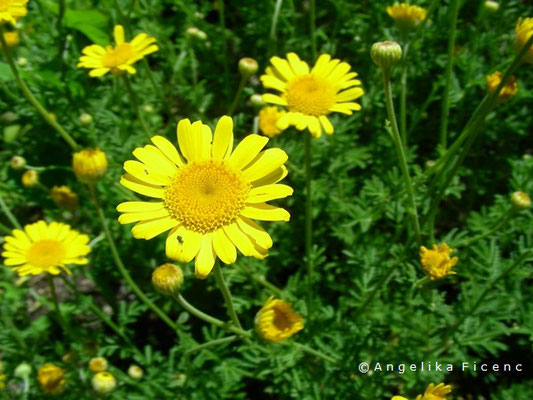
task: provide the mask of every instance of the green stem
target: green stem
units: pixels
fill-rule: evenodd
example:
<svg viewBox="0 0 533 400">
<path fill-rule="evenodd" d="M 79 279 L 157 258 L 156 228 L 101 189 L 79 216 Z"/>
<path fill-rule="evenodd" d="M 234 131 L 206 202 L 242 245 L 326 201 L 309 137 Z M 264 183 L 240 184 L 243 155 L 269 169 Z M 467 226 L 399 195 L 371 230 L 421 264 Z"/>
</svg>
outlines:
<svg viewBox="0 0 533 400">
<path fill-rule="evenodd" d="M 4 34 L 4 30 L 2 24 L 0 24 L 0 42 L 2 45 L 3 53 L 19 87 L 26 98 L 35 108 L 47 123 L 53 127 L 67 143 L 71 146 L 73 150 L 77 150 L 79 146 L 73 138 L 54 120 L 50 116 L 48 112 L 33 95 L 23 80 L 13 59 L 10 50 L 5 41 Z"/>
<path fill-rule="evenodd" d="M 223 321 L 213 317 L 199 310 L 186 301 L 181 294 L 177 294 L 174 298 L 180 306 L 191 314 L 204 321 L 213 325 L 234 333 L 246 338 L 251 338 L 253 334 L 249 331 L 246 331 L 241 328 L 229 324 Z"/>
<path fill-rule="evenodd" d="M 317 53 L 316 34 L 315 32 L 316 28 L 316 24 L 315 20 L 316 16 L 316 11 L 315 0 L 309 0 L 309 20 L 310 28 L 311 44 L 311 48 L 313 61 L 315 61 L 317 57 Z"/>
<path fill-rule="evenodd" d="M 444 78 L 445 80 L 445 86 L 443 96 L 441 116 L 440 137 L 440 143 L 443 148 L 446 148 L 447 144 L 448 117 L 449 115 L 449 102 L 451 83 L 451 78 L 453 69 L 455 41 L 459 4 L 459 0 L 452 0 L 450 12 L 451 16 L 448 39 L 448 44 L 447 61 Z"/>
<path fill-rule="evenodd" d="M 305 212 L 305 258 L 307 273 L 307 315 L 308 319 L 311 319 L 312 311 L 312 306 L 314 295 L 313 291 L 314 275 L 314 264 L 312 258 L 312 180 L 311 157 L 311 142 L 312 138 L 310 132 L 305 132 L 305 173 L 306 189 Z"/>
<path fill-rule="evenodd" d="M 253 274 L 251 274 L 252 279 L 259 283 L 265 287 L 278 296 L 281 296 L 282 292 L 282 290 L 270 282 L 266 280 L 264 276 L 260 276 Z"/>
<path fill-rule="evenodd" d="M 70 330 L 60 311 L 59 305 L 56 292 L 54 280 L 53 276 L 47 274 L 48 281 L 52 300 L 57 318 L 57 319 L 67 338 L 71 338 L 73 337 L 70 332 Z"/>
<path fill-rule="evenodd" d="M 320 352 L 306 345 L 295 342 L 286 342 L 288 343 L 294 347 L 309 354 L 313 355 L 326 361 L 334 364 L 338 364 L 341 362 L 340 361 L 334 358 Z"/>
<path fill-rule="evenodd" d="M 409 42 L 406 42 L 403 49 L 403 58 L 401 76 L 400 99 L 400 134 L 404 148 L 407 148 L 407 141 L 406 118 L 406 107 L 407 85 L 407 57 L 409 49 Z"/>
<path fill-rule="evenodd" d="M 229 289 L 225 281 L 221 270 L 219 261 L 217 260 L 214 267 L 214 273 L 217 284 L 224 298 L 225 303 L 227 311 L 234 325 L 242 330 L 242 326 L 239 320 L 234 308 L 231 294 Z"/>
<path fill-rule="evenodd" d="M 491 229 L 484 233 L 473 237 L 463 242 L 460 242 L 454 246 L 456 247 L 466 247 L 477 241 L 489 236 L 501 229 L 505 225 L 517 214 L 517 208 L 512 207 L 506 211 L 496 222 Z"/>
<path fill-rule="evenodd" d="M 0 206 L 2 210 L 10 222 L 14 227 L 18 229 L 22 229 L 22 227 L 16 218 L 11 212 L 4 201 L 0 193 Z"/>
<path fill-rule="evenodd" d="M 220 26 L 223 44 L 223 67 L 224 75 L 225 93 L 229 96 L 229 80 L 230 82 L 229 74 L 228 57 L 228 53 L 226 37 L 225 17 L 224 8 L 224 0 L 218 0 L 219 22 L 219 26 Z"/>
<path fill-rule="evenodd" d="M 139 107 L 136 95 L 132 88 L 130 81 L 127 74 L 123 74 L 122 77 L 126 87 L 130 100 L 131 104 L 145 134 L 150 141 L 151 135 L 150 131 L 147 126 Z"/>
<path fill-rule="evenodd" d="M 276 1 L 272 18 L 269 39 L 269 46 L 268 44 L 269 51 L 268 55 L 271 55 L 273 51 L 272 46 L 272 42 L 274 45 L 274 49 L 278 48 L 277 47 L 277 36 L 276 32 L 277 24 L 279 18 L 279 14 L 283 1 L 284 0 L 276 0 Z"/>
<path fill-rule="evenodd" d="M 424 286 L 425 284 L 430 282 L 431 280 L 429 276 L 425 276 L 413 284 L 413 288 L 418 288 Z"/>
<path fill-rule="evenodd" d="M 405 186 L 407 191 L 410 209 L 408 212 L 412 221 L 412 225 L 414 230 L 415 238 L 419 246 L 421 245 L 420 228 L 413 186 L 409 172 L 406 157 L 398 129 L 394 109 L 392 97 L 392 90 L 388 71 L 382 70 L 384 86 L 386 105 L 391 131 L 391 135 L 399 161 Z"/>
<path fill-rule="evenodd" d="M 230 336 L 219 339 L 212 340 L 193 347 L 184 352 L 184 356 L 186 357 L 192 353 L 203 350 L 207 348 L 223 344 L 230 343 L 236 340 L 240 339 L 240 337 L 235 335 L 231 335 L 233 336 Z"/>
<path fill-rule="evenodd" d="M 101 224 L 108 242 L 115 263 L 124 279 L 133 291 L 139 298 L 143 302 L 170 327 L 174 331 L 178 330 L 178 326 L 169 318 L 167 314 L 154 304 L 142 291 L 133 280 L 124 265 L 110 232 L 98 197 L 97 190 L 95 185 L 89 185 L 90 192 Z"/>
<path fill-rule="evenodd" d="M 242 75 L 240 81 L 238 88 L 235 94 L 234 98 L 228 111 L 228 116 L 232 116 L 234 112 L 238 102 L 240 96 L 249 78 L 249 76 Z"/>
<path fill-rule="evenodd" d="M 58 31 L 61 31 L 62 29 L 62 21 L 64 17 L 66 9 L 66 7 L 65 0 L 59 0 L 59 4 L 58 17 L 56 23 L 56 27 Z"/>
<path fill-rule="evenodd" d="M 94 304 L 92 298 L 81 293 L 75 285 L 67 279 L 64 275 L 60 275 L 63 280 L 68 287 L 73 291 L 78 301 L 83 298 L 93 313 L 97 316 L 117 334 L 125 343 L 129 345 L 135 354 L 142 360 L 145 358 L 141 351 L 137 348 L 129 338 L 118 325 L 115 324 L 98 306 Z"/>
</svg>

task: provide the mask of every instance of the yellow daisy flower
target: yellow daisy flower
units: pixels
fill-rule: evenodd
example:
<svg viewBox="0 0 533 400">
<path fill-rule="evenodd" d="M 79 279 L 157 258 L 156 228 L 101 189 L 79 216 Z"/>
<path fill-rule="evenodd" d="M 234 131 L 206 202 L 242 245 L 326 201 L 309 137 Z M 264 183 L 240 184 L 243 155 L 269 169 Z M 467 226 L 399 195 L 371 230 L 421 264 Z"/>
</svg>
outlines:
<svg viewBox="0 0 533 400">
<path fill-rule="evenodd" d="M 42 220 L 36 223 L 24 226 L 24 230 L 16 229 L 12 231 L 13 236 L 6 236 L 2 255 L 5 259 L 4 264 L 13 268 L 20 276 L 46 273 L 57 275 L 63 270 L 69 274 L 72 272 L 65 265 L 74 264 L 82 265 L 88 263 L 86 256 L 91 250 L 88 245 L 89 237 L 74 230 L 68 224 L 53 222 L 49 224 Z"/>
<path fill-rule="evenodd" d="M 519 51 L 526 43 L 533 34 L 533 18 L 519 18 L 515 27 L 515 42 L 516 50 Z M 533 63 L 533 46 L 531 46 L 526 54 L 523 59 L 526 63 Z"/>
<path fill-rule="evenodd" d="M 25 16 L 27 13 L 26 3 L 27 5 L 28 0 L 0 0 L 0 23 L 3 24 L 7 23 L 16 24 L 18 18 Z"/>
<path fill-rule="evenodd" d="M 260 310 L 256 316 L 255 323 L 257 332 L 263 339 L 274 342 L 280 342 L 292 336 L 296 333 L 303 329 L 302 317 L 293 311 L 290 303 L 275 298 L 271 296 Z"/>
<path fill-rule="evenodd" d="M 503 103 L 513 97 L 517 93 L 518 89 L 515 76 L 511 76 L 501 90 L 498 96 L 499 103 Z M 502 77 L 502 73 L 496 70 L 493 74 L 486 76 L 486 82 L 487 88 L 489 92 L 494 92 L 497 88 L 501 81 Z"/>
<path fill-rule="evenodd" d="M 258 116 L 259 118 L 258 124 L 261 131 L 264 135 L 271 138 L 283 132 L 279 129 L 278 129 L 276 125 L 279 119 L 284 116 L 286 112 L 282 110 L 281 111 L 275 106 L 270 106 L 268 107 L 263 107 L 260 111 Z"/>
<path fill-rule="evenodd" d="M 411 30 L 415 28 L 425 19 L 427 15 L 427 11 L 423 8 L 413 5 L 406 3 L 395 3 L 395 4 L 386 8 L 388 14 L 394 21 L 398 28 L 407 30 Z"/>
<path fill-rule="evenodd" d="M 451 270 L 453 266 L 455 266 L 458 261 L 457 257 L 450 258 L 450 255 L 453 250 L 445 243 L 442 243 L 438 249 L 436 244 L 433 244 L 433 248 L 429 250 L 423 246 L 420 249 L 420 256 L 422 267 L 432 280 L 440 279 L 448 275 L 455 274 L 457 273 Z"/>
<path fill-rule="evenodd" d="M 107 171 L 108 163 L 106 154 L 99 149 L 87 148 L 73 154 L 73 161 L 72 159 L 73 170 L 78 180 L 83 183 L 89 184 L 93 184 L 101 180 Z"/>
<path fill-rule="evenodd" d="M 43 366 L 38 370 L 38 374 L 37 379 L 39 383 L 42 390 L 46 393 L 54 395 L 62 394 L 66 383 L 66 378 L 64 377 L 65 371 L 61 368 L 52 364 L 48 363 Z"/>
<path fill-rule="evenodd" d="M 360 86 L 362 82 L 354 79 L 358 74 L 354 72 L 349 72 L 351 68 L 349 64 L 336 59 L 331 59 L 330 55 L 324 54 L 319 57 L 314 67 L 310 70 L 308 64 L 300 59 L 295 53 L 289 53 L 286 60 L 275 56 L 270 59 L 272 66 L 266 68 L 266 74 L 260 77 L 264 87 L 280 91 L 280 95 L 270 94 L 263 94 L 263 101 L 286 107 L 289 111 L 280 118 L 277 124 L 277 129 L 284 130 L 291 124 L 299 130 L 309 129 L 312 135 L 317 138 L 321 136 L 323 130 L 328 134 L 333 134 L 334 128 L 327 116 L 332 112 L 338 112 L 351 115 L 354 110 L 360 110 L 361 106 L 353 101 L 363 95 L 364 91 Z"/>
<path fill-rule="evenodd" d="M 186 119 L 180 121 L 177 128 L 177 138 L 181 155 L 171 142 L 160 136 L 154 136 L 151 140 L 155 144 L 135 149 L 132 154 L 140 161 L 126 161 L 123 166 L 127 173 L 121 179 L 122 185 L 140 194 L 158 199 L 158 202 L 124 202 L 116 208 L 122 214 L 118 221 L 123 224 L 138 222 L 131 230 L 135 238 L 148 240 L 170 229 L 166 242 L 166 253 L 169 258 L 188 263 L 195 258 L 195 275 L 202 279 L 207 277 L 213 267 L 217 257 L 228 265 L 236 261 L 236 248 L 244 255 L 262 259 L 267 256 L 272 243 L 271 236 L 251 219 L 270 221 L 287 221 L 291 217 L 286 210 L 269 205 L 267 201 L 291 196 L 293 190 L 289 186 L 278 184 L 288 173 L 284 165 L 288 157 L 283 150 L 275 148 L 261 151 L 268 141 L 266 137 L 254 134 L 247 136 L 233 151 L 233 120 L 225 115 L 218 122 L 213 136 L 210 128 L 199 121 L 192 124 Z"/>
<path fill-rule="evenodd" d="M 157 40 L 144 33 L 139 34 L 130 42 L 125 42 L 124 30 L 121 25 L 116 25 L 114 28 L 115 47 L 108 45 L 105 49 L 101 46 L 94 44 L 86 47 L 82 50 L 83 56 L 81 56 L 77 65 L 78 68 L 90 68 L 89 76 L 94 77 L 100 77 L 110 72 L 114 75 L 120 75 L 126 72 L 130 74 L 135 74 L 136 70 L 132 65 L 147 55 L 156 52 L 159 48 L 153 43 Z"/>
</svg>

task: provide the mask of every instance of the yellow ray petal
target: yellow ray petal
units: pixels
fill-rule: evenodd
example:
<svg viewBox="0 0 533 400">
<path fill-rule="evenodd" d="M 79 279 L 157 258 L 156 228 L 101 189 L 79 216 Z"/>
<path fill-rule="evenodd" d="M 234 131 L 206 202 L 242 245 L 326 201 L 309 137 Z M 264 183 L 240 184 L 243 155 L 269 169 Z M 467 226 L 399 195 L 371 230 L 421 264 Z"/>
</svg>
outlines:
<svg viewBox="0 0 533 400">
<path fill-rule="evenodd" d="M 195 274 L 197 278 L 201 279 L 205 279 L 209 274 L 214 266 L 216 255 L 215 251 L 213 247 L 212 238 L 212 233 L 203 236 L 201 246 L 195 261 Z"/>
<path fill-rule="evenodd" d="M 248 203 L 261 203 L 276 199 L 283 198 L 292 195 L 293 189 L 287 185 L 279 184 L 271 184 L 252 188 L 249 193 L 249 196 L 246 201 Z"/>
<path fill-rule="evenodd" d="M 213 140 L 212 151 L 212 155 L 214 159 L 227 159 L 230 155 L 233 148 L 233 122 L 232 118 L 227 116 L 221 117 L 216 126 L 214 135 Z"/>
<path fill-rule="evenodd" d="M 177 221 L 169 217 L 166 217 L 158 219 L 138 222 L 131 230 L 133 236 L 137 239 L 144 239 L 148 240 L 153 238 L 158 235 L 165 232 L 174 227 L 179 223 Z"/>
<path fill-rule="evenodd" d="M 245 137 L 234 150 L 229 159 L 229 164 L 237 169 L 241 169 L 247 166 L 259 153 L 265 146 L 269 139 L 266 137 L 255 134 L 252 134 Z"/>
<path fill-rule="evenodd" d="M 253 219 L 267 221 L 289 221 L 290 215 L 285 209 L 269 205 L 269 204 L 261 203 L 263 204 L 249 204 L 241 211 L 241 215 Z"/>
<path fill-rule="evenodd" d="M 265 176 L 278 168 L 286 162 L 288 158 L 287 154 L 282 150 L 278 148 L 271 149 L 268 149 L 260 153 L 243 171 L 243 178 L 249 181 L 253 181 Z"/>
<path fill-rule="evenodd" d="M 226 264 L 231 264 L 235 262 L 237 254 L 235 246 L 230 240 L 222 228 L 213 233 L 213 247 L 218 257 Z"/>
</svg>

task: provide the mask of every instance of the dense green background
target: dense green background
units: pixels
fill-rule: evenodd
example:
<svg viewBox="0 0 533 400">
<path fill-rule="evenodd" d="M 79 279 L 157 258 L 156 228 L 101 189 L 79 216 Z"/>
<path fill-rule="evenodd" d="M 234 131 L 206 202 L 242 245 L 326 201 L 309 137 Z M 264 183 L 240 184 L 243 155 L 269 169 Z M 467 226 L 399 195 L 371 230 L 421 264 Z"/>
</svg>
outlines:
<svg viewBox="0 0 533 400">
<path fill-rule="evenodd" d="M 148 242 L 132 239 L 130 227 L 117 224 L 115 206 L 130 195 L 118 185 L 122 162 L 132 158 L 131 150 L 146 143 L 121 81 L 110 76 L 94 80 L 75 66 L 84 45 L 111 42 L 112 25 L 123 22 L 130 38 L 141 31 L 156 37 L 160 50 L 138 64 L 138 74 L 130 78 L 143 106 L 152 105 L 153 113 L 144 113 L 153 132 L 175 140 L 176 123 L 182 118 L 199 119 L 213 126 L 230 104 L 239 81 L 237 62 L 242 57 L 254 57 L 263 72 L 270 57 L 292 51 L 311 62 L 307 1 L 284 0 L 275 37 L 270 36 L 274 1 L 225 1 L 225 29 L 221 28 L 215 1 L 70 1 L 61 33 L 56 29 L 57 5 L 49 1 L 30 0 L 28 16 L 20 20 L 21 42 L 14 55 L 29 60 L 21 73 L 35 95 L 82 146 L 100 146 L 108 154 L 110 169 L 99 187 L 111 228 L 127 267 L 138 284 L 181 325 L 177 337 L 130 292 L 115 267 L 85 187 L 77 183 L 70 169 L 71 150 L 20 95 L 6 64 L 0 60 L 0 106 L 3 135 L 0 170 L 2 196 L 23 225 L 43 218 L 65 222 L 95 238 L 89 266 L 78 268 L 72 279 L 91 300 L 77 301 L 66 287 L 60 287 L 61 308 L 76 334 L 66 338 L 50 309 L 46 280 L 41 277 L 20 281 L 6 267 L 0 270 L 1 312 L 4 326 L 0 331 L 0 354 L 8 377 L 9 391 L 0 391 L 0 397 L 19 398 L 20 380 L 11 376 L 14 368 L 23 361 L 36 368 L 48 361 L 66 367 L 69 381 L 63 399 L 93 399 L 87 362 L 93 348 L 109 359 L 120 386 L 109 398 L 258 399 L 383 399 L 399 393 L 413 398 L 431 382 L 452 384 L 455 398 L 528 400 L 533 398 L 532 366 L 533 298 L 530 263 L 523 262 L 503 279 L 494 279 L 533 246 L 531 211 L 521 213 L 497 233 L 458 252 L 457 275 L 413 291 L 412 284 L 422 277 L 417 248 L 405 234 L 406 208 L 400 171 L 385 125 L 386 115 L 380 74 L 368 55 L 373 42 L 401 38 L 385 11 L 388 1 L 320 1 L 317 5 L 317 48 L 350 63 L 364 84 L 363 109 L 352 116 L 332 115 L 335 134 L 312 142 L 315 290 L 315 320 L 293 338 L 343 361 L 336 367 L 281 343 L 263 347 L 239 342 L 192 354 L 190 366 L 183 354 L 190 346 L 226 335 L 183 312 L 176 304 L 154 292 L 149 281 L 152 269 L 164 262 L 164 235 Z M 482 133 L 441 203 L 436 222 L 436 241 L 450 244 L 489 230 L 509 206 L 508 194 L 518 189 L 533 194 L 532 119 L 531 67 L 527 64 L 518 69 L 518 94 L 489 115 Z M 291 129 L 269 143 L 289 153 L 287 183 L 296 190 L 291 198 L 277 202 L 292 212 L 290 223 L 263 223 L 274 239 L 274 246 L 265 262 L 240 257 L 235 265 L 224 268 L 243 324 L 251 329 L 255 313 L 271 293 L 252 277 L 263 276 L 283 290 L 283 296 L 305 317 L 304 204 L 303 134 Z M 485 93 L 485 76 L 511 63 L 514 28 L 517 18 L 530 16 L 532 8 L 526 1 L 502 1 L 498 13 L 481 16 L 482 1 L 460 1 L 456 56 L 452 84 L 449 137 L 454 140 Z M 408 96 L 409 159 L 413 175 L 420 175 L 426 161 L 438 158 L 438 134 L 448 31 L 448 1 L 440 1 L 435 13 L 410 50 Z M 492 374 L 423 372 L 362 375 L 356 369 L 360 361 L 403 363 L 430 361 L 457 363 L 479 361 L 525 363 L 525 372 Z M 22 188 L 18 171 L 10 170 L 8 162 L 13 154 L 23 155 L 31 166 L 64 166 L 40 174 L 45 186 L 68 184 L 80 195 L 80 207 L 73 213 L 58 210 L 43 190 Z M 223 302 L 212 277 L 204 281 L 195 280 L 192 266 L 185 266 L 184 297 L 203 310 L 224 320 Z M 264 93 L 257 77 L 250 79 L 234 116 L 237 139 L 251 132 L 256 111 L 247 100 L 252 93 Z M 132 351 L 88 310 L 87 301 L 104 306 L 147 357 L 135 360 Z M 123 374 L 132 361 L 141 364 L 147 373 L 138 384 Z M 185 30 L 192 25 L 208 33 L 206 42 L 187 38 Z M 76 363 L 66 365 L 60 358 L 70 348 L 79 353 Z M 45 398 L 32 375 L 29 399 Z M 77 119 L 82 112 L 94 115 L 94 125 L 84 128 Z M 398 93 L 400 71 L 394 71 L 393 90 Z M 420 183 L 416 190 L 420 201 L 427 188 Z M 423 216 L 429 204 L 426 200 L 420 208 Z M 424 231 L 426 247 L 432 245 Z"/>
</svg>

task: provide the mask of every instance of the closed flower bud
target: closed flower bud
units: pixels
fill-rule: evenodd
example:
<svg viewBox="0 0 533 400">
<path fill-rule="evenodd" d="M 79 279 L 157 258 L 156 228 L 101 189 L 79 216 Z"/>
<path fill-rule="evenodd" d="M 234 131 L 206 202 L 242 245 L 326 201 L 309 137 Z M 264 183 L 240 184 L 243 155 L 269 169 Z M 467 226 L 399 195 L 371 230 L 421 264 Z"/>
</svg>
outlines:
<svg viewBox="0 0 533 400">
<path fill-rule="evenodd" d="M 203 31 L 195 27 L 188 27 L 186 31 L 186 36 L 190 39 L 196 39 L 201 41 L 205 41 L 207 38 L 207 34 Z"/>
<path fill-rule="evenodd" d="M 526 43 L 533 34 L 533 18 L 519 18 L 515 27 L 515 50 L 518 54 Z M 524 61 L 528 63 L 533 63 L 533 46 L 530 46 L 527 52 L 523 58 Z"/>
<path fill-rule="evenodd" d="M 103 357 L 95 357 L 90 359 L 89 364 L 89 370 L 94 373 L 96 373 L 101 372 L 106 370 L 108 366 L 108 364 L 107 360 Z"/>
<path fill-rule="evenodd" d="M 25 167 L 26 165 L 26 159 L 20 156 L 13 156 L 10 161 L 10 167 L 15 170 L 19 170 Z"/>
<path fill-rule="evenodd" d="M 23 67 L 27 66 L 28 62 L 27 58 L 23 57 L 18 57 L 20 58 L 17 58 L 16 62 L 19 67 Z"/>
<path fill-rule="evenodd" d="M 29 188 L 36 186 L 39 182 L 39 176 L 36 170 L 27 170 L 27 171 L 23 173 L 21 180 L 24 187 Z"/>
<path fill-rule="evenodd" d="M 72 210 L 76 208 L 78 204 L 78 198 L 76 194 L 68 187 L 63 185 L 64 186 L 55 186 L 51 189 L 50 194 L 51 198 L 58 207 L 63 208 L 68 210 Z"/>
<path fill-rule="evenodd" d="M 511 76 L 506 82 L 500 91 L 498 95 L 498 102 L 501 103 L 505 102 L 513 97 L 517 93 L 518 89 L 515 76 Z M 502 78 L 502 74 L 498 71 L 493 73 L 493 74 L 486 76 L 486 83 L 488 92 L 491 93 L 495 91 L 498 87 L 501 82 Z"/>
<path fill-rule="evenodd" d="M 258 70 L 258 64 L 256 60 L 251 58 L 246 57 L 241 59 L 240 60 L 238 64 L 240 74 L 244 77 L 247 78 L 255 74 Z"/>
<path fill-rule="evenodd" d="M 413 5 L 406 3 L 395 3 L 394 5 L 388 6 L 386 10 L 389 15 L 394 21 L 396 25 L 399 29 L 407 32 L 413 30 L 425 19 L 427 15 L 427 11 L 423 8 Z"/>
<path fill-rule="evenodd" d="M 425 167 L 428 169 L 434 167 L 436 163 L 434 160 L 427 160 L 425 163 Z"/>
<path fill-rule="evenodd" d="M 181 268 L 173 264 L 167 263 L 160 266 L 153 271 L 152 276 L 152 282 L 156 290 L 162 294 L 169 295 L 176 295 L 179 291 L 183 283 L 183 274 Z"/>
<path fill-rule="evenodd" d="M 10 31 L 4 33 L 4 38 L 6 43 L 8 47 L 12 47 L 16 46 L 19 42 L 19 33 L 16 31 Z M 0 51 L 2 47 L 0 43 Z"/>
<path fill-rule="evenodd" d="M 93 184 L 99 181 L 104 175 L 107 169 L 108 164 L 107 161 L 106 154 L 99 149 L 89 149 L 89 148 L 73 154 L 73 170 L 78 180 L 83 183 L 89 184 Z"/>
<path fill-rule="evenodd" d="M 154 109 L 152 105 L 148 104 L 143 107 L 144 112 L 148 113 L 149 114 L 154 112 Z"/>
<path fill-rule="evenodd" d="M 32 372 L 32 367 L 27 363 L 21 363 L 16 367 L 14 371 L 14 375 L 15 377 L 24 378 L 28 378 L 29 376 Z"/>
<path fill-rule="evenodd" d="M 494 12 L 498 11 L 499 7 L 500 7 L 499 3 L 495 1 L 488 0 L 484 2 L 484 9 L 490 13 L 494 13 Z"/>
<path fill-rule="evenodd" d="M 52 364 L 44 364 L 38 371 L 37 379 L 42 390 L 46 393 L 54 395 L 57 395 L 62 393 L 64 389 L 66 382 L 64 375 L 65 371 L 61 368 Z"/>
<path fill-rule="evenodd" d="M 87 126 L 92 124 L 93 120 L 93 119 L 92 115 L 85 113 L 83 113 L 79 116 L 79 120 L 81 124 Z"/>
<path fill-rule="evenodd" d="M 529 196 L 525 193 L 520 191 L 515 191 L 511 196 L 511 202 L 514 207 L 518 210 L 520 211 L 529 209 L 531 205 L 531 200 Z"/>
<path fill-rule="evenodd" d="M 115 389 L 117 384 L 114 376 L 108 372 L 104 371 L 96 374 L 92 379 L 92 385 L 95 392 L 100 395 L 105 395 L 111 393 Z"/>
<path fill-rule="evenodd" d="M 267 105 L 262 99 L 262 95 L 258 94 L 255 94 L 250 97 L 250 102 L 254 107 L 261 108 Z"/>
<path fill-rule="evenodd" d="M 395 65 L 401 60 L 402 56 L 402 50 L 399 44 L 395 42 L 389 41 L 383 42 L 378 42 L 373 45 L 370 53 L 371 57 L 375 64 L 379 66 L 382 71 L 386 73 Z"/>
<path fill-rule="evenodd" d="M 136 365 L 131 365 L 128 369 L 128 375 L 132 378 L 136 380 L 140 380 L 143 377 L 144 373 L 143 369 L 140 366 Z"/>
</svg>

